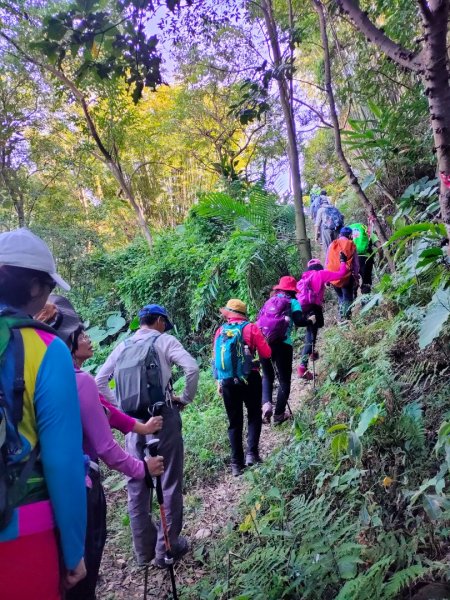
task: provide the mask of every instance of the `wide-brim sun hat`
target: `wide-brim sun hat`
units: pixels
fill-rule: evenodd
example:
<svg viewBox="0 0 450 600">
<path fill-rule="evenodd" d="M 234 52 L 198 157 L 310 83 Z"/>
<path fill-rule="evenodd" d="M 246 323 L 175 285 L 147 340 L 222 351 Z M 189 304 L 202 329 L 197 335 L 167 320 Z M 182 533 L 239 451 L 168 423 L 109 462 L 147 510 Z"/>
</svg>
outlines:
<svg viewBox="0 0 450 600">
<path fill-rule="evenodd" d="M 169 317 L 167 310 L 162 305 L 152 304 L 148 304 L 141 309 L 138 313 L 138 317 L 141 318 L 153 315 L 158 315 L 164 317 L 166 322 L 166 331 L 173 329 L 173 325 Z"/>
<path fill-rule="evenodd" d="M 277 285 L 273 286 L 273 290 L 285 291 L 292 292 L 296 292 L 296 290 L 297 280 L 292 276 L 284 276 L 282 277 L 281 277 Z"/>
<path fill-rule="evenodd" d="M 54 305 L 57 310 L 57 315 L 55 324 L 51 325 L 57 332 L 59 337 L 66 343 L 68 342 L 70 338 L 82 325 L 80 317 L 68 299 L 60 295 L 55 294 L 51 294 L 48 300 L 48 302 Z"/>
<path fill-rule="evenodd" d="M 20 228 L 15 230 L 0 234 L 0 265 L 19 267 L 36 270 L 48 274 L 57 285 L 66 291 L 70 291 L 70 286 L 56 271 L 56 265 L 52 253 L 45 242 L 26 228 Z"/>
<path fill-rule="evenodd" d="M 238 299 L 231 299 L 227 302 L 226 306 L 220 309 L 220 313 L 227 318 L 234 317 L 247 317 L 247 307 L 245 303 Z"/>
</svg>

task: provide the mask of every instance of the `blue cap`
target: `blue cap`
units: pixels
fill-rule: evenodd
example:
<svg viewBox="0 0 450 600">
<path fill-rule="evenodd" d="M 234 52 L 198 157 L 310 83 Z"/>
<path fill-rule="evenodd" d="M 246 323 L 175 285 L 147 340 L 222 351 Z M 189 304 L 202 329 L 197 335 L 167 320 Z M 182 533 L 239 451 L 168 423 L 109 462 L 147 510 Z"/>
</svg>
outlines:
<svg viewBox="0 0 450 600">
<path fill-rule="evenodd" d="M 353 234 L 352 228 L 345 226 L 343 227 L 342 227 L 340 231 L 340 235 L 343 236 L 348 237 Z"/>
<path fill-rule="evenodd" d="M 163 306 L 155 304 L 150 304 L 143 307 L 138 313 L 138 317 L 140 318 L 152 315 L 160 315 L 165 317 L 166 323 L 166 331 L 173 329 L 173 325 L 169 318 L 167 311 Z"/>
</svg>

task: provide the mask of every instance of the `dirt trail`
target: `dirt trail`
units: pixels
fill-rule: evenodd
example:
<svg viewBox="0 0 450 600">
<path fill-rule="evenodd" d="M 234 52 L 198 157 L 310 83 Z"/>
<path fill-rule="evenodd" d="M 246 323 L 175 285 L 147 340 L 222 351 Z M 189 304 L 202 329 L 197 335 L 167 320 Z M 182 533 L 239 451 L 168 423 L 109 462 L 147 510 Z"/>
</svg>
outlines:
<svg viewBox="0 0 450 600">
<path fill-rule="evenodd" d="M 240 499 L 247 489 L 249 484 L 244 477 L 233 478 L 227 468 L 214 484 L 189 490 L 185 498 L 185 523 L 183 534 L 188 537 L 192 547 L 191 551 L 176 567 L 176 576 L 179 586 L 191 585 L 203 575 L 194 557 L 196 548 L 220 535 L 225 525 L 236 518 Z M 144 570 L 135 566 L 132 554 L 129 527 L 121 521 L 126 519 L 126 495 L 123 491 L 118 501 L 116 493 L 113 498 L 108 498 L 109 518 L 109 531 L 101 568 L 101 577 L 98 587 L 98 600 L 130 600 L 144 597 Z M 263 425 L 260 446 L 260 452 L 263 459 L 268 456 L 273 449 L 279 447 L 291 434 L 291 427 L 287 424 L 279 427 Z M 170 582 L 168 574 L 150 566 L 147 600 L 162 600 L 170 597 Z M 304 398 L 310 391 L 312 386 L 293 377 L 290 403 L 294 413 L 298 411 Z"/>
</svg>

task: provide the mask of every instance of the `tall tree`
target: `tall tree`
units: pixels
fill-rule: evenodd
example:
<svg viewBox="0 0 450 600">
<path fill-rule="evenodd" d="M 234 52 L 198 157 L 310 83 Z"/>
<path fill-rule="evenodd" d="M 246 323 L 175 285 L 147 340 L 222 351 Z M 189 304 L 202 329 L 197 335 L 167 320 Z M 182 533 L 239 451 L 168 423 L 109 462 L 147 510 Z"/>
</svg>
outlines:
<svg viewBox="0 0 450 600">
<path fill-rule="evenodd" d="M 342 167 L 351 185 L 362 204 L 367 214 L 368 219 L 373 225 L 380 240 L 384 245 L 388 240 L 384 228 L 377 215 L 374 207 L 362 188 L 358 178 L 351 166 L 343 150 L 341 136 L 341 129 L 338 116 L 332 83 L 331 66 L 331 62 L 326 20 L 324 8 L 321 0 L 312 0 L 314 6 L 318 15 L 324 59 L 324 77 L 325 87 L 328 98 L 328 105 L 335 138 L 335 146 L 336 152 Z M 391 269 L 395 269 L 395 266 L 387 250 L 385 250 L 386 257 Z"/>
<path fill-rule="evenodd" d="M 421 19 L 422 28 L 421 49 L 407 49 L 392 39 L 369 17 L 356 0 L 337 0 L 338 4 L 360 32 L 400 67 L 414 72 L 421 78 L 428 100 L 429 112 L 437 160 L 437 168 L 441 181 L 439 200 L 441 211 L 441 216 L 450 238 L 450 65 L 447 44 L 450 0 L 416 0 L 417 17 Z"/>
<path fill-rule="evenodd" d="M 115 141 L 103 139 L 94 118 L 91 106 L 92 100 L 102 96 L 106 82 L 110 83 L 116 80 L 125 80 L 135 102 L 140 101 L 145 86 L 154 89 L 161 81 L 160 65 L 162 60 L 157 50 L 157 37 L 148 33 L 148 21 L 156 6 L 151 0 L 137 3 L 132 0 L 113 0 L 106 6 L 97 0 L 87 2 L 77 1 L 61 12 L 41 15 L 38 11 L 32 10 L 31 15 L 19 4 L 12 1 L 3 3 L 2 8 L 6 15 L 7 24 L 0 29 L 0 37 L 18 52 L 22 59 L 34 65 L 58 85 L 63 87 L 80 106 L 89 133 L 96 145 L 98 158 L 104 162 L 116 180 L 123 194 L 133 208 L 141 231 L 150 246 L 153 240 L 141 207 L 136 198 L 130 174 L 124 172 Z M 175 0 L 167 0 L 167 5 L 173 10 L 179 3 Z"/>
</svg>

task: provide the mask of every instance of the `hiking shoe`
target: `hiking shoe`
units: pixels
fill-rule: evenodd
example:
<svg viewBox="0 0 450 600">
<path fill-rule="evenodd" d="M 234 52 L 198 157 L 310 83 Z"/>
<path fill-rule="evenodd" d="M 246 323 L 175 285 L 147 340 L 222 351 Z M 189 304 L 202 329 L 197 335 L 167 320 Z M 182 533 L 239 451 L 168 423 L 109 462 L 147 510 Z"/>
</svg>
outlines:
<svg viewBox="0 0 450 600">
<path fill-rule="evenodd" d="M 245 462 L 246 466 L 250 467 L 256 464 L 261 463 L 263 462 L 259 454 L 259 453 L 248 452 L 246 455 L 246 459 Z"/>
<path fill-rule="evenodd" d="M 236 477 L 241 476 L 243 473 L 245 466 L 242 464 L 231 463 L 231 471 L 233 476 Z"/>
<path fill-rule="evenodd" d="M 172 554 L 174 562 L 180 560 L 189 550 L 189 544 L 186 538 L 182 536 L 180 536 L 177 543 L 173 545 L 172 550 Z M 156 557 L 153 562 L 154 566 L 160 569 L 167 569 L 168 565 L 165 557 Z"/>
<path fill-rule="evenodd" d="M 308 370 L 307 366 L 303 365 L 299 365 L 297 369 L 297 373 L 300 378 L 309 381 L 313 380 L 314 377 L 312 373 Z"/>
<path fill-rule="evenodd" d="M 280 415 L 274 415 L 274 425 L 276 426 L 281 424 L 291 419 L 291 417 L 290 413 L 286 411 L 286 412 Z"/>
<path fill-rule="evenodd" d="M 319 352 L 317 351 L 313 351 L 311 355 L 311 359 L 315 361 L 319 359 Z"/>
<path fill-rule="evenodd" d="M 273 409 L 271 403 L 268 402 L 263 405 L 262 410 L 262 422 L 265 424 L 270 424 L 273 413 Z"/>
</svg>

